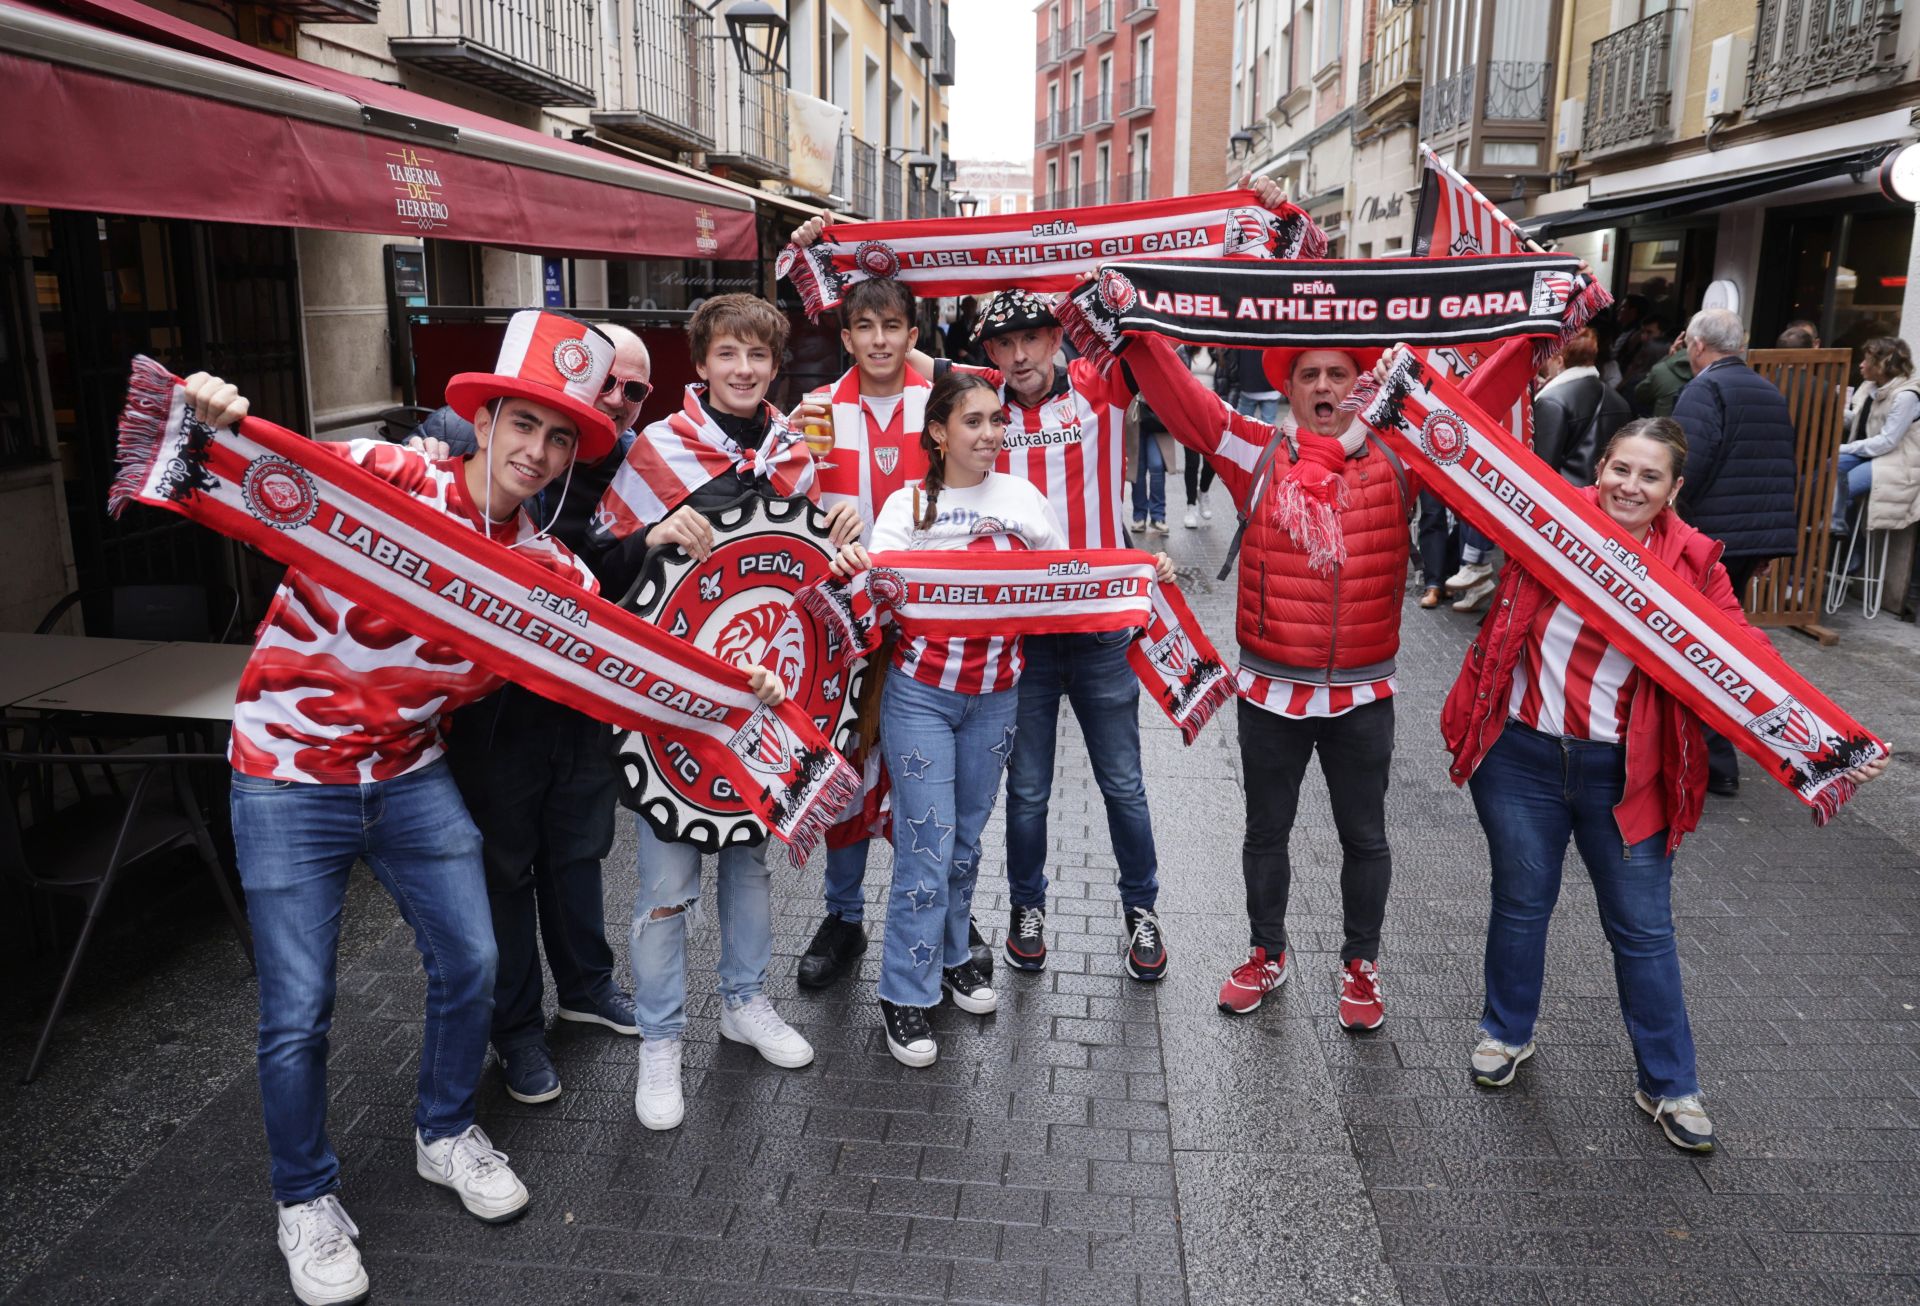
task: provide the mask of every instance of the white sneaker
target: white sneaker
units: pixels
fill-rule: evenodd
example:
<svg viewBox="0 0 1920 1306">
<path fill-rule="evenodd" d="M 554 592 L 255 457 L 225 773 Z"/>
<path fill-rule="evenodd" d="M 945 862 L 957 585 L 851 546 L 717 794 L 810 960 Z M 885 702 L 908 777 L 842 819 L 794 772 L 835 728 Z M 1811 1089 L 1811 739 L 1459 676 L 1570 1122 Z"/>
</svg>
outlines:
<svg viewBox="0 0 1920 1306">
<path fill-rule="evenodd" d="M 1453 611 L 1468 614 L 1476 612 L 1487 605 L 1496 589 L 1498 582 L 1497 577 L 1490 576 L 1475 582 L 1464 590 L 1456 601 L 1450 605 Z"/>
<path fill-rule="evenodd" d="M 292 1292 L 305 1306 L 338 1306 L 363 1300 L 369 1294 L 369 1283 L 355 1239 L 359 1232 L 333 1193 L 302 1203 L 277 1206 L 279 1248 L 288 1264 Z"/>
<path fill-rule="evenodd" d="M 757 994 L 739 1006 L 723 1003 L 719 1030 L 724 1039 L 753 1046 L 765 1060 L 778 1067 L 795 1068 L 806 1066 L 813 1061 L 815 1053 L 809 1042 L 782 1019 L 764 994 Z"/>
<path fill-rule="evenodd" d="M 1476 584 L 1493 576 L 1494 568 L 1491 560 L 1477 563 L 1463 564 L 1460 570 L 1443 582 L 1444 588 L 1458 592 L 1466 590 Z"/>
<path fill-rule="evenodd" d="M 1190 504 L 1186 509 L 1183 518 L 1183 527 L 1187 529 L 1198 529 L 1200 522 L 1199 514 L 1197 507 Z"/>
<path fill-rule="evenodd" d="M 650 1130 L 663 1131 L 678 1127 L 684 1118 L 685 1108 L 682 1086 L 682 1043 L 680 1039 L 648 1039 L 641 1043 L 638 1079 L 635 1094 L 636 1115 L 641 1124 Z"/>
<path fill-rule="evenodd" d="M 1210 521 L 1214 516 L 1210 501 L 1210 492 L 1202 490 L 1199 496 L 1199 504 L 1201 519 Z"/>
<path fill-rule="evenodd" d="M 529 1192 L 507 1164 L 508 1156 L 494 1148 L 486 1134 L 475 1124 L 458 1135 L 427 1142 L 416 1132 L 416 1170 L 423 1179 L 453 1190 L 469 1213 L 486 1223 L 503 1223 L 522 1215 L 530 1202 Z"/>
</svg>

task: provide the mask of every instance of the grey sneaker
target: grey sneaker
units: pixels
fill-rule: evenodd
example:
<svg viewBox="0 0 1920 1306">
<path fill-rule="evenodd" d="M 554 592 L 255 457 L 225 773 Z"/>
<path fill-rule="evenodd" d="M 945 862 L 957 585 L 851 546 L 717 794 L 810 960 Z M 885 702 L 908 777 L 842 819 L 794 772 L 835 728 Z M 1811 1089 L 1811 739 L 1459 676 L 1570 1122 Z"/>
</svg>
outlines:
<svg viewBox="0 0 1920 1306">
<path fill-rule="evenodd" d="M 508 1156 L 493 1147 L 488 1136 L 475 1124 L 458 1134 L 428 1142 L 416 1132 L 416 1166 L 418 1174 L 427 1181 L 453 1190 L 469 1213 L 486 1223 L 503 1223 L 522 1216 L 530 1201 L 528 1190 L 508 1166 Z"/>
<path fill-rule="evenodd" d="M 1520 1064 L 1534 1055 L 1536 1048 L 1532 1040 L 1522 1045 L 1510 1045 L 1489 1036 L 1481 1039 L 1471 1055 L 1471 1066 L 1474 1082 L 1484 1087 L 1499 1088 L 1511 1083 Z"/>
<path fill-rule="evenodd" d="M 369 1292 L 369 1283 L 355 1239 L 359 1232 L 333 1193 L 306 1202 L 277 1206 L 279 1248 L 287 1262 L 292 1292 L 305 1306 L 339 1306 L 364 1300 Z"/>
<path fill-rule="evenodd" d="M 1665 1136 L 1675 1147 L 1698 1153 L 1707 1153 L 1714 1150 L 1716 1142 L 1713 1126 L 1704 1106 L 1703 1098 L 1697 1093 L 1675 1098 L 1654 1098 L 1642 1090 L 1636 1090 L 1634 1101 L 1639 1107 L 1658 1122 Z"/>
</svg>

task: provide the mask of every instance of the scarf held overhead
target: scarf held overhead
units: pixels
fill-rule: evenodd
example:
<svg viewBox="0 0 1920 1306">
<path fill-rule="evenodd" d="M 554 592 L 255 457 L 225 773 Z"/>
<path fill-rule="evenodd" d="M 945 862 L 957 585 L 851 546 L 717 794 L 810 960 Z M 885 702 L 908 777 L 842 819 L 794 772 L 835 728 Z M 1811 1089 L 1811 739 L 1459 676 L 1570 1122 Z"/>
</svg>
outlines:
<svg viewBox="0 0 1920 1306">
<path fill-rule="evenodd" d="M 1490 536 L 1563 602 L 1603 631 L 1610 643 L 1712 727 L 1731 739 L 1809 806 L 1823 825 L 1856 788 L 1845 772 L 1887 754 L 1882 743 L 1741 628 L 1504 430 L 1455 386 L 1405 348 L 1391 354 L 1386 380 L 1363 377 L 1347 404 L 1374 430 L 1422 467 L 1422 484 Z"/>
<path fill-rule="evenodd" d="M 256 418 L 218 431 L 191 417 L 180 383 L 151 358 L 136 360 L 117 447 L 120 468 L 108 507 L 116 515 L 131 501 L 168 509 L 268 554 L 414 633 L 444 643 L 477 665 L 604 722 L 679 740 L 724 776 L 800 861 L 856 789 L 858 778 L 793 699 L 771 709 L 754 698 L 745 673 L 560 578 L 453 518 L 427 509 L 400 490 L 293 433 Z"/>
<path fill-rule="evenodd" d="M 827 226 L 821 239 L 810 247 L 787 246 L 776 261 L 776 276 L 787 277 L 801 294 L 810 316 L 839 305 L 852 284 L 872 278 L 897 278 L 922 297 L 969 295 L 1009 288 L 1054 292 L 1071 288 L 1101 262 L 1132 256 L 1318 258 L 1327 250 L 1325 235 L 1305 212 L 1288 202 L 1271 211 L 1246 189 L 1078 208 L 1043 215 L 1028 213 Z"/>
<path fill-rule="evenodd" d="M 1220 705 L 1233 695 L 1232 679 L 1177 589 L 1156 583 L 1149 555 L 1139 551 L 913 550 L 872 554 L 870 568 L 847 581 L 827 580 L 801 591 L 797 601 L 839 634 L 849 659 L 878 646 L 882 621 L 892 619 L 904 635 L 940 639 L 1016 635 L 1077 634 L 1130 630 L 1141 632 L 1128 654 L 1138 676 L 1190 744 Z"/>
</svg>

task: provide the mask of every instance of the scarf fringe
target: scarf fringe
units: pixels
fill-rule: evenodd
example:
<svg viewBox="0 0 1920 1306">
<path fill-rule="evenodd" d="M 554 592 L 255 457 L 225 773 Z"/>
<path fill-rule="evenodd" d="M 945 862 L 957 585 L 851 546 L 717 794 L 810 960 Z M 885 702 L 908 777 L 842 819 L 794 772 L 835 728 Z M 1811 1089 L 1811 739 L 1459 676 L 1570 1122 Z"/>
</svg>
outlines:
<svg viewBox="0 0 1920 1306">
<path fill-rule="evenodd" d="M 1575 335 L 1588 326 L 1596 316 L 1614 303 L 1612 295 L 1594 279 L 1584 278 L 1584 283 L 1567 308 L 1563 327 L 1557 339 L 1545 338 L 1536 342 L 1533 361 L 1536 369 L 1548 359 L 1563 351 Z"/>
<path fill-rule="evenodd" d="M 1857 782 L 1847 777 L 1841 776 L 1831 781 L 1808 800 L 1816 827 L 1825 827 L 1846 803 L 1852 799 L 1858 788 Z"/>
<path fill-rule="evenodd" d="M 116 454 L 119 470 L 110 486 L 108 505 L 110 516 L 117 519 L 142 492 L 166 435 L 173 400 L 174 378 L 166 368 L 149 356 L 137 355 L 132 363 L 126 405 L 119 420 Z"/>
<path fill-rule="evenodd" d="M 1067 338 L 1082 357 L 1092 363 L 1101 376 L 1107 377 L 1118 360 L 1118 356 L 1090 321 L 1080 305 L 1077 292 L 1065 295 L 1053 310 Z"/>
<path fill-rule="evenodd" d="M 1221 707 L 1237 696 L 1233 675 L 1223 674 L 1193 703 L 1185 714 L 1174 722 L 1182 735 L 1184 745 L 1190 746 Z"/>
<path fill-rule="evenodd" d="M 838 823 L 847 808 L 862 791 L 861 777 L 845 759 L 836 753 L 833 767 L 820 785 L 818 797 L 784 836 L 791 864 L 796 868 L 803 867 L 820 841 L 831 827 Z"/>
<path fill-rule="evenodd" d="M 1312 484 L 1292 475 L 1283 481 L 1276 492 L 1273 519 L 1305 553 L 1310 568 L 1324 575 L 1345 564 L 1349 557 L 1339 516 L 1347 501 L 1345 482 L 1337 476 L 1326 472 L 1325 480 Z"/>
</svg>

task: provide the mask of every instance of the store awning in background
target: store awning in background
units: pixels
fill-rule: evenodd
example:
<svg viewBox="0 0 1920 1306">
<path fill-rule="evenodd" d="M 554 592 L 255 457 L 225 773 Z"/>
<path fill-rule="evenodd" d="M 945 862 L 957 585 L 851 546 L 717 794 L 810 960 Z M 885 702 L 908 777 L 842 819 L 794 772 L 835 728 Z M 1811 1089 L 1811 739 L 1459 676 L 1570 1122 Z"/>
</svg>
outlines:
<svg viewBox="0 0 1920 1306">
<path fill-rule="evenodd" d="M 399 88 L 242 44 L 129 0 L 84 0 L 56 9 L 0 0 L 0 202 L 77 210 L 448 239 L 590 257 L 752 259 L 758 255 L 754 202 L 736 191 L 560 140 Z"/>
<path fill-rule="evenodd" d="M 1724 177 L 1695 186 L 1678 188 L 1602 205 L 1521 219 L 1518 225 L 1532 237 L 1553 238 L 1618 226 L 1629 220 L 1667 218 L 1701 211 L 1843 175 L 1872 173 L 1889 147 L 1878 146 L 1867 150 L 1728 180 Z"/>
</svg>

